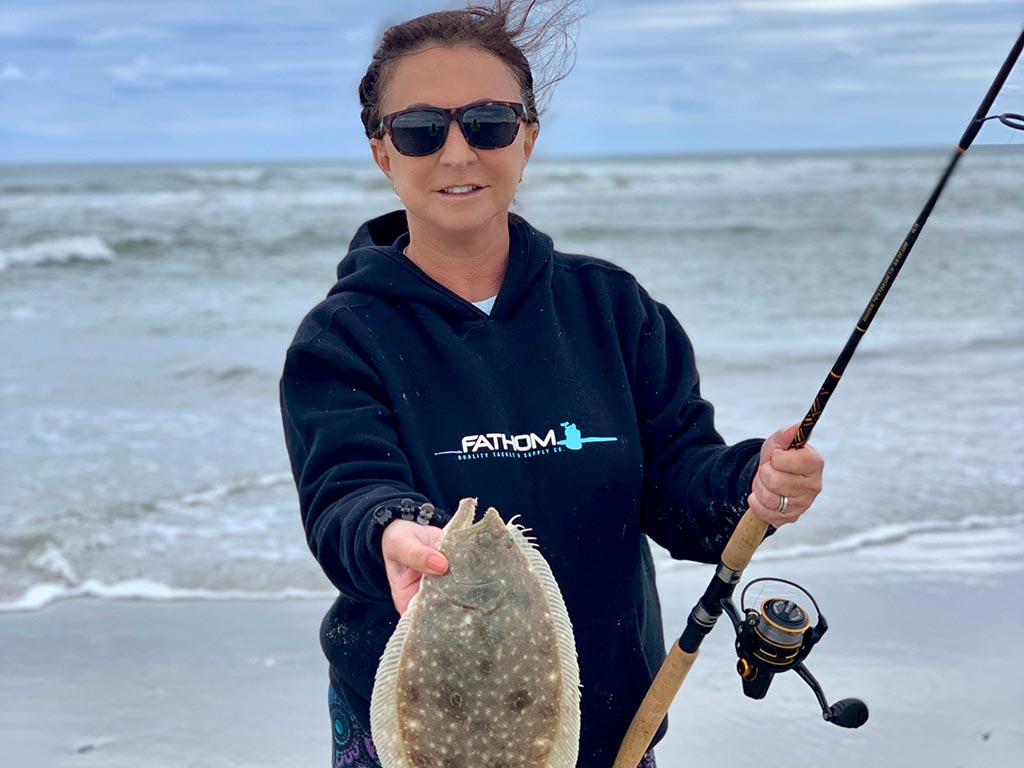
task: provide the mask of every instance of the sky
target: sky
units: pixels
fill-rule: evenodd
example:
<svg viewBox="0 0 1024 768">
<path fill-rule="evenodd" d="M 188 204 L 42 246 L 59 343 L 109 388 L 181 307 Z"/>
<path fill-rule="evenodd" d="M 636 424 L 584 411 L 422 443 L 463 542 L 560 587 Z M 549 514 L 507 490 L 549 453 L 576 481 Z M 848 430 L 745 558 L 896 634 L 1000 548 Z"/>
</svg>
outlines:
<svg viewBox="0 0 1024 768">
<path fill-rule="evenodd" d="M 1024 0 L 589 0 L 577 30 L 576 67 L 551 93 L 550 106 L 542 116 L 538 155 L 617 155 L 921 146 L 953 147 L 1024 25 Z M 365 158 L 369 148 L 359 120 L 357 86 L 383 30 L 392 23 L 457 3 L 420 0 L 0 0 L 0 163 Z M 993 112 L 1024 112 L 1024 60 L 1011 75 Z M 1024 143 L 1017 133 L 998 126 L 983 131 L 977 143 Z"/>
</svg>

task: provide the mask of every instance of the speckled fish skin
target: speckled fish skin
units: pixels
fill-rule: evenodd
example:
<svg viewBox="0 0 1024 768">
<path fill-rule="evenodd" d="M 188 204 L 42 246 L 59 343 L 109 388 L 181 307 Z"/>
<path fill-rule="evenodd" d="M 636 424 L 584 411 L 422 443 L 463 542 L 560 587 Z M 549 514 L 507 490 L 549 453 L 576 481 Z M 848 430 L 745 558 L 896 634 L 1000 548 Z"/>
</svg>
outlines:
<svg viewBox="0 0 1024 768">
<path fill-rule="evenodd" d="M 371 730 L 383 768 L 574 768 L 577 759 L 579 728 L 579 675 L 571 626 L 558 588 L 546 562 L 518 525 L 504 523 L 493 507 L 474 525 L 476 499 L 465 499 L 444 531 L 439 547 L 451 566 L 444 576 L 424 576 L 418 593 L 400 621 L 380 662 L 371 702 Z"/>
</svg>

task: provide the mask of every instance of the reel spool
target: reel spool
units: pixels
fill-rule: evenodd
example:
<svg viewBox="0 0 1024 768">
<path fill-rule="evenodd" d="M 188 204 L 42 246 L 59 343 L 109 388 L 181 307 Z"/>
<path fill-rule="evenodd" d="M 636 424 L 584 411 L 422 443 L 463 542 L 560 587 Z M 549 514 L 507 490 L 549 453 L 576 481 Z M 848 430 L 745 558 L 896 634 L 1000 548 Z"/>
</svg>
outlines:
<svg viewBox="0 0 1024 768">
<path fill-rule="evenodd" d="M 775 674 L 792 668 L 805 657 L 827 629 L 816 602 L 812 596 L 796 584 L 780 579 L 762 578 L 750 582 L 743 591 L 740 600 L 744 618 L 737 630 L 736 650 L 739 658 L 737 670 L 743 680 L 744 692 L 748 697 L 760 699 L 765 696 Z M 747 599 L 750 588 L 757 584 L 762 584 L 761 595 L 768 591 L 772 596 L 762 600 L 758 609 L 748 606 Z M 804 609 L 801 604 L 813 606 L 813 612 Z"/>
</svg>

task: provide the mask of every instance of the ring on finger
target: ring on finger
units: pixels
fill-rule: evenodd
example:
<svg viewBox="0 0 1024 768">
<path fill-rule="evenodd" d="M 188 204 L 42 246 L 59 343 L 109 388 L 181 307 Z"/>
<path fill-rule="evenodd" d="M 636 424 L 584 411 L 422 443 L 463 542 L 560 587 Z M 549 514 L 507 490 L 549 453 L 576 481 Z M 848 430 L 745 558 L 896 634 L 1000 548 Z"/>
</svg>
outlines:
<svg viewBox="0 0 1024 768">
<path fill-rule="evenodd" d="M 785 495 L 781 495 L 779 504 L 777 508 L 776 512 L 781 514 L 785 512 L 789 502 L 789 498 Z"/>
</svg>

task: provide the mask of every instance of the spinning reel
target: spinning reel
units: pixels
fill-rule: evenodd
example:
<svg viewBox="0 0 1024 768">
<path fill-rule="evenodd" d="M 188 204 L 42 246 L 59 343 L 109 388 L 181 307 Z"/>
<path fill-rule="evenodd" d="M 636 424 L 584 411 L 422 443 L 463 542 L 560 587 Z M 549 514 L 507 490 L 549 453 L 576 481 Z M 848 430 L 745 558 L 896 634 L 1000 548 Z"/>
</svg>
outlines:
<svg viewBox="0 0 1024 768">
<path fill-rule="evenodd" d="M 825 720 L 845 728 L 858 728 L 868 720 L 868 708 L 860 699 L 846 698 L 829 706 L 820 685 L 802 662 L 829 627 L 813 597 L 797 584 L 781 579 L 761 578 L 748 583 L 741 595 L 741 610 L 729 597 L 720 601 L 736 630 L 737 671 L 741 677 L 745 695 L 754 699 L 763 699 L 776 674 L 792 669 L 807 683 L 816 696 Z M 751 587 L 758 583 L 769 584 L 779 594 L 762 600 L 758 608 L 747 606 L 747 594 Z M 814 607 L 810 611 L 805 605 Z"/>
</svg>

